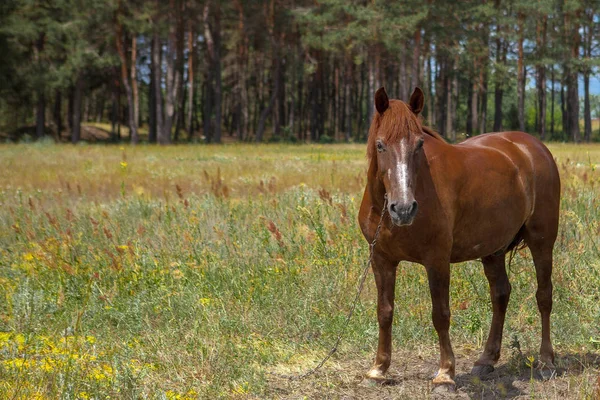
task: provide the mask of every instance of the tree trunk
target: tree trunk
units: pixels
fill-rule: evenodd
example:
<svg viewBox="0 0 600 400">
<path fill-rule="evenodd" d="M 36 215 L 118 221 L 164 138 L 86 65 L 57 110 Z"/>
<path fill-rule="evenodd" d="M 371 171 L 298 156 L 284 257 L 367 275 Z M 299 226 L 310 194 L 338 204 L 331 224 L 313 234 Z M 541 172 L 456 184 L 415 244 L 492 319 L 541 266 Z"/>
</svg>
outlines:
<svg viewBox="0 0 600 400">
<path fill-rule="evenodd" d="M 272 70 L 271 74 L 273 82 L 273 88 L 275 96 L 275 104 L 272 110 L 272 118 L 273 136 L 280 137 L 281 133 L 281 128 L 283 124 L 281 121 L 282 115 L 282 108 L 284 99 L 281 98 L 281 66 L 282 68 L 278 47 L 278 43 L 273 45 L 272 66 Z M 274 38 L 272 42 L 276 42 Z"/>
<path fill-rule="evenodd" d="M 589 143 L 591 138 L 591 116 L 589 83 L 590 79 L 588 70 L 584 74 L 584 140 Z"/>
<path fill-rule="evenodd" d="M 494 125 L 493 129 L 495 132 L 499 132 L 503 130 L 503 126 L 502 121 L 503 117 L 502 112 L 503 88 L 496 86 L 495 91 L 495 104 Z M 497 83 L 498 86 L 498 82 Z"/>
<path fill-rule="evenodd" d="M 113 77 L 111 88 L 111 111 L 110 115 L 111 119 L 111 140 L 116 143 L 117 140 L 117 134 L 118 112 L 118 106 L 119 88 L 117 79 Z M 72 115 L 72 111 L 70 111 L 70 119 L 71 131 L 72 129 L 72 122 L 73 118 Z M 71 94 L 69 105 L 70 103 L 70 110 L 72 106 L 72 95 Z"/>
<path fill-rule="evenodd" d="M 518 123 L 520 131 L 525 131 L 525 78 L 524 53 L 524 15 L 519 12 L 519 29 L 517 74 L 517 97 Z"/>
<path fill-rule="evenodd" d="M 367 98 L 367 119 L 369 125 L 373 119 L 374 105 L 374 92 L 378 89 L 375 86 L 375 72 L 374 57 L 370 56 L 367 62 L 368 64 L 368 75 Z"/>
<path fill-rule="evenodd" d="M 568 132 L 569 135 L 575 143 L 580 143 L 579 112 L 578 78 L 578 72 L 575 65 L 573 65 L 573 60 L 577 60 L 579 56 L 579 33 L 577 24 L 573 23 L 571 27 L 571 33 L 572 42 L 570 52 L 571 52 L 570 56 L 567 60 L 566 66 L 567 72 L 567 98 Z"/>
<path fill-rule="evenodd" d="M 473 132 L 475 135 L 479 127 L 478 109 L 479 103 L 479 96 L 480 90 L 479 85 L 476 81 L 473 85 L 472 92 L 473 90 L 473 95 L 472 100 L 470 104 L 472 119 Z M 474 79 L 479 79 L 479 76 Z"/>
<path fill-rule="evenodd" d="M 121 62 L 121 78 L 126 94 L 128 105 L 128 120 L 130 131 L 131 140 L 132 144 L 136 144 L 139 141 L 137 129 L 137 120 L 135 116 L 135 110 L 133 92 L 129 80 L 127 68 L 127 61 L 124 47 L 123 46 L 123 37 L 122 26 L 117 15 L 115 24 L 116 30 L 115 38 L 117 51 Z M 133 57 L 136 51 L 132 49 L 132 72 L 135 68 L 135 60 Z M 134 38 L 132 45 L 135 46 L 135 40 Z"/>
<path fill-rule="evenodd" d="M 404 100 L 408 100 L 408 96 L 410 96 L 409 89 L 407 83 L 406 60 L 404 53 L 407 50 L 402 50 L 401 58 L 400 63 L 399 89 L 399 99 Z"/>
<path fill-rule="evenodd" d="M 285 92 L 285 65 L 281 51 L 283 47 L 283 40 L 280 40 L 280 42 L 278 45 L 278 49 L 277 72 L 277 78 L 278 82 L 277 87 L 278 92 L 277 97 L 277 112 L 278 116 L 277 121 L 277 127 L 278 135 L 281 135 L 281 130 L 286 124 L 286 112 L 285 103 L 286 99 Z"/>
<path fill-rule="evenodd" d="M 486 68 L 482 73 L 482 81 L 480 89 L 480 98 L 481 102 L 480 107 L 479 131 L 482 135 L 487 132 L 487 94 L 488 86 L 487 82 L 488 78 L 488 72 Z"/>
<path fill-rule="evenodd" d="M 297 97 L 298 101 L 297 109 L 298 119 L 298 140 L 302 142 L 305 140 L 304 123 L 304 105 L 303 101 L 304 95 L 304 55 L 302 49 L 302 44 L 300 40 L 298 40 L 297 47 L 297 52 L 299 61 L 298 70 Z"/>
<path fill-rule="evenodd" d="M 495 103 L 494 124 L 493 131 L 498 132 L 503 130 L 503 110 L 502 110 L 504 82 L 504 71 L 500 72 L 496 69 L 495 76 Z M 498 29 L 496 43 L 496 59 L 497 65 L 501 65 L 504 66 L 505 62 L 505 57 L 506 47 L 503 41 L 500 37 L 502 27 L 498 25 Z"/>
<path fill-rule="evenodd" d="M 538 129 L 541 140 L 546 140 L 546 77 L 545 66 L 543 62 L 538 62 L 537 69 L 538 108 Z M 545 56 L 547 16 L 543 16 L 537 25 L 537 41 L 538 59 L 543 61 Z"/>
<path fill-rule="evenodd" d="M 456 138 L 454 130 L 453 117 L 453 78 L 450 76 L 453 75 L 452 66 L 451 60 L 448 64 L 447 69 L 448 69 L 446 79 L 446 107 L 445 114 L 446 118 L 445 125 L 446 123 L 445 133 L 451 142 L 455 142 Z"/>
<path fill-rule="evenodd" d="M 79 142 L 81 135 L 81 107 L 83 87 L 83 77 L 80 72 L 74 88 L 73 99 L 73 116 L 71 138 L 72 143 L 75 144 Z"/>
<path fill-rule="evenodd" d="M 408 90 L 412 91 L 415 87 L 420 86 L 419 77 L 420 56 L 421 38 L 421 31 L 420 27 L 417 27 L 414 36 L 412 67 L 411 86 L 412 87 Z"/>
<path fill-rule="evenodd" d="M 36 136 L 38 140 L 45 135 L 45 110 L 46 106 L 45 91 L 44 87 L 40 85 L 37 91 L 36 119 Z M 44 49 L 45 37 L 45 33 L 41 32 L 33 47 L 34 59 L 38 67 L 38 68 L 42 68 L 41 63 L 41 54 Z"/>
<path fill-rule="evenodd" d="M 179 140 L 179 135 L 185 121 L 185 91 L 184 86 L 187 88 L 187 84 L 184 85 L 184 69 L 185 65 L 184 60 L 184 45 L 185 39 L 184 30 L 184 22 L 183 15 L 184 11 L 183 7 L 185 3 L 182 4 L 179 15 L 179 19 L 177 24 L 176 49 L 176 61 L 175 66 L 178 77 L 175 84 L 175 96 L 174 103 L 176 107 L 173 123 L 175 127 L 174 139 L 177 143 Z"/>
<path fill-rule="evenodd" d="M 466 137 L 473 137 L 473 110 L 472 106 L 473 100 L 473 84 L 469 80 L 468 84 L 467 95 L 466 109 L 467 107 L 466 131 Z"/>
<path fill-rule="evenodd" d="M 153 45 L 153 62 L 154 90 L 155 95 L 154 100 L 156 107 L 155 117 L 156 119 L 156 136 L 157 142 L 162 144 L 164 127 L 163 117 L 162 83 L 162 71 L 161 48 L 162 46 L 157 28 L 154 32 Z"/>
<path fill-rule="evenodd" d="M 96 103 L 96 115 L 95 119 L 96 123 L 99 123 L 103 121 L 104 117 L 105 96 L 105 86 L 104 89 L 101 91 L 99 100 Z"/>
<path fill-rule="evenodd" d="M 566 103 L 567 100 L 565 90 L 567 82 L 567 70 L 565 66 L 563 69 L 563 75 L 561 83 L 561 88 L 560 99 L 561 103 L 562 125 L 562 132 L 564 140 L 569 140 L 569 130 L 568 115 Z"/>
<path fill-rule="evenodd" d="M 551 139 L 555 138 L 554 137 L 554 129 L 555 107 L 555 82 L 554 67 L 552 64 L 551 69 L 551 124 L 550 128 L 551 132 Z"/>
<path fill-rule="evenodd" d="M 593 12 L 587 15 L 586 15 L 588 22 L 587 26 L 584 30 L 585 35 L 584 40 L 584 56 L 586 64 L 584 66 L 584 140 L 589 143 L 591 139 L 592 128 L 591 121 L 590 91 L 590 77 L 591 67 L 588 63 L 591 61 L 592 57 L 593 28 L 594 24 L 593 19 L 594 15 Z"/>
<path fill-rule="evenodd" d="M 150 45 L 151 49 L 150 70 L 150 81 L 148 89 L 148 139 L 149 143 L 156 143 L 157 139 L 157 121 L 156 116 L 157 110 L 156 97 L 155 64 L 155 51 L 154 38 L 153 38 Z"/>
<path fill-rule="evenodd" d="M 310 138 L 313 143 L 319 140 L 320 132 L 319 113 L 320 103 L 320 95 L 319 91 L 320 85 L 320 78 L 322 67 L 322 63 L 320 58 L 317 54 L 317 66 L 311 80 L 310 99 L 311 108 L 310 125 Z"/>
<path fill-rule="evenodd" d="M 366 74 L 367 76 L 367 71 L 366 63 L 363 63 L 361 67 L 360 76 L 360 90 L 357 103 L 356 104 L 357 110 L 356 114 L 358 117 L 358 128 L 359 132 L 358 137 L 367 138 L 368 134 L 368 128 L 363 130 L 365 119 L 365 114 L 363 111 L 364 99 L 369 95 L 364 92 L 368 89 L 366 82 L 367 82 Z M 366 122 L 370 124 L 370 122 L 367 118 Z M 368 103 L 367 108 L 371 105 Z"/>
<path fill-rule="evenodd" d="M 188 98 L 187 119 L 186 127 L 188 134 L 188 138 L 190 141 L 193 136 L 193 125 L 194 95 L 194 41 L 193 20 L 190 18 L 188 21 L 188 35 L 187 39 L 188 51 L 188 90 L 187 94 Z"/>
<path fill-rule="evenodd" d="M 210 68 L 207 68 L 205 80 L 203 87 L 203 133 L 207 142 L 210 143 L 212 140 L 212 126 L 211 122 L 212 118 L 212 105 L 213 101 L 212 90 L 212 73 Z"/>
<path fill-rule="evenodd" d="M 348 143 L 351 140 L 352 136 L 351 100 L 352 82 L 353 63 L 347 62 L 345 69 L 345 83 L 344 87 L 345 91 L 344 114 L 345 118 L 345 139 Z"/>
<path fill-rule="evenodd" d="M 429 53 L 427 60 L 427 80 L 428 84 L 427 107 L 427 121 L 429 126 L 434 126 L 435 117 L 435 110 L 433 105 L 434 103 L 434 91 L 433 93 L 434 84 L 432 76 L 432 62 L 431 49 L 428 49 Z"/>
<path fill-rule="evenodd" d="M 545 66 L 540 66 L 538 72 L 538 105 L 539 109 L 538 114 L 538 128 L 541 140 L 546 140 L 546 87 Z"/>
<path fill-rule="evenodd" d="M 55 94 L 54 110 L 53 115 L 56 128 L 55 140 L 60 142 L 61 138 L 61 134 L 63 129 L 62 110 L 62 92 L 58 89 L 56 89 Z"/>
<path fill-rule="evenodd" d="M 36 110 L 36 135 L 37 139 L 42 138 L 45 134 L 45 114 L 46 104 L 45 95 L 42 88 L 38 92 L 38 98 Z"/>
<path fill-rule="evenodd" d="M 573 71 L 574 67 L 570 67 L 570 70 L 567 76 L 567 105 L 568 131 L 569 135 L 576 144 L 580 142 L 579 113 L 579 102 L 578 91 L 577 72 Z"/>
<path fill-rule="evenodd" d="M 165 110 L 163 123 L 163 127 L 158 132 L 158 144 L 171 144 L 171 133 L 175 116 L 176 98 L 176 94 L 180 79 L 179 70 L 176 65 L 177 53 L 177 47 L 180 45 L 177 33 L 180 28 L 181 20 L 181 13 L 178 5 L 175 0 L 170 0 L 169 5 L 170 10 L 169 29 L 166 53 L 165 99 Z"/>
<path fill-rule="evenodd" d="M 215 110 L 214 143 L 221 143 L 222 108 L 222 88 L 221 65 L 221 19 L 220 8 L 218 1 L 215 12 L 214 25 L 214 62 L 215 84 L 214 100 Z"/>
<path fill-rule="evenodd" d="M 442 136 L 446 137 L 448 133 L 448 125 L 447 121 L 448 113 L 448 102 L 449 98 L 448 93 L 449 85 L 448 68 L 448 58 L 446 54 L 438 53 L 437 62 L 438 60 L 437 66 L 439 70 L 437 80 L 437 86 L 436 95 L 437 101 L 437 115 L 438 121 L 437 125 L 440 133 Z"/>
<path fill-rule="evenodd" d="M 137 41 L 134 35 L 132 39 L 131 62 L 131 82 L 133 99 L 134 117 L 136 128 L 138 128 L 140 123 L 140 118 L 139 95 L 138 85 L 137 78 Z"/>
<path fill-rule="evenodd" d="M 261 113 L 256 134 L 256 142 L 260 143 L 263 141 L 263 137 L 265 126 L 266 119 L 269 114 L 271 114 L 274 108 L 275 102 L 277 95 L 277 80 L 275 80 L 275 87 L 270 98 L 268 105 Z"/>
</svg>

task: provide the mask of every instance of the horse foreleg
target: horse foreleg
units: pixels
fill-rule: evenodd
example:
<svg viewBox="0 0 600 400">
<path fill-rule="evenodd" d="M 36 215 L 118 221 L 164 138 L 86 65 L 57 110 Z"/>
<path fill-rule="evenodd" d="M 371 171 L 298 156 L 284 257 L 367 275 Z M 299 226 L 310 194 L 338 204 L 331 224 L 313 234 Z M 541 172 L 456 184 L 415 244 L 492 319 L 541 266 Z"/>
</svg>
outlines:
<svg viewBox="0 0 600 400">
<path fill-rule="evenodd" d="M 433 323 L 438 335 L 440 350 L 440 368 L 433 380 L 433 384 L 438 385 L 446 384 L 455 385 L 454 379 L 455 373 L 455 359 L 450 340 L 449 334 L 450 316 L 449 297 L 450 267 L 448 262 L 426 265 L 432 302 L 432 315 Z"/>
<path fill-rule="evenodd" d="M 475 364 L 472 373 L 478 375 L 482 375 L 493 371 L 494 367 L 500 356 L 503 329 L 506 311 L 511 291 L 511 286 L 509 282 L 505 267 L 505 254 L 488 256 L 483 258 L 484 271 L 489 283 L 493 312 L 492 320 L 489 334 L 484 351 Z"/>
<path fill-rule="evenodd" d="M 377 310 L 379 329 L 379 337 L 377 353 L 373 367 L 366 373 L 366 378 L 380 381 L 385 379 L 385 374 L 391 362 L 392 336 L 392 328 L 394 305 L 394 297 L 397 263 L 393 263 L 376 252 L 373 257 L 373 263 L 372 268 L 374 273 L 377 290 Z"/>
</svg>

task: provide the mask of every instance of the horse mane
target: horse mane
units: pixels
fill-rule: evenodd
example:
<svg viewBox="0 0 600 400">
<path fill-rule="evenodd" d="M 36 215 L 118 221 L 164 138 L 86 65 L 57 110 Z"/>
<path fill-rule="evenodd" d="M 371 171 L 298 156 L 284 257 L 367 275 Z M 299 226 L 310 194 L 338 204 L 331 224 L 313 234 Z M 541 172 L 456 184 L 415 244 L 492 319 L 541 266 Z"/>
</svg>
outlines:
<svg viewBox="0 0 600 400">
<path fill-rule="evenodd" d="M 370 160 L 375 152 L 376 132 L 382 128 L 384 132 L 384 141 L 399 141 L 404 132 L 409 131 L 420 131 L 438 140 L 445 142 L 442 136 L 430 128 L 422 125 L 422 118 L 415 115 L 407 104 L 399 100 L 390 100 L 388 109 L 382 115 L 375 111 L 369 131 L 367 145 L 367 155 Z"/>
<path fill-rule="evenodd" d="M 447 142 L 445 140 L 440 134 L 429 127 L 425 126 L 422 126 L 422 131 L 426 134 L 434 138 L 443 142 Z"/>
</svg>

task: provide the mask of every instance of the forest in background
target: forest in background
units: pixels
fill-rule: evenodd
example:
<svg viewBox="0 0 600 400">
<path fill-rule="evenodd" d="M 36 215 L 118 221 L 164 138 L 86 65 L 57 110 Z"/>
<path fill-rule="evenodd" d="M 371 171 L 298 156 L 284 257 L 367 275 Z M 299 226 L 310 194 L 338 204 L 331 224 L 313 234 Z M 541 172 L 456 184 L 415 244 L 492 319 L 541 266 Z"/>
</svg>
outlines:
<svg viewBox="0 0 600 400">
<path fill-rule="evenodd" d="M 364 0 L 171 0 L 165 1 L 125 0 L 3 0 L 0 7 L 0 134 L 13 139 L 25 134 L 34 139 L 46 136 L 75 143 L 82 139 L 82 125 L 95 124 L 109 131 L 108 140 L 167 144 L 175 142 L 272 141 L 327 142 L 365 140 L 373 110 L 373 93 L 384 85 L 391 97 L 406 99 L 416 85 L 427 93 L 423 120 L 451 141 L 490 131 L 517 129 L 535 134 L 544 140 L 581 141 L 599 140 L 600 95 L 590 93 L 590 82 L 599 75 L 600 35 L 600 5 L 593 0 L 396 1 Z"/>
</svg>

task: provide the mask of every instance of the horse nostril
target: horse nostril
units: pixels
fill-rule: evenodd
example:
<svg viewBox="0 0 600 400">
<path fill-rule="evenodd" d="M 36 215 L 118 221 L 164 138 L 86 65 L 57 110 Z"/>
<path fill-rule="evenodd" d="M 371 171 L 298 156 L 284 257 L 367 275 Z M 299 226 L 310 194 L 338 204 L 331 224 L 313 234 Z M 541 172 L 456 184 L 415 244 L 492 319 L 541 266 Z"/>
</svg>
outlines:
<svg viewBox="0 0 600 400">
<path fill-rule="evenodd" d="M 390 211 L 396 214 L 397 214 L 396 205 L 396 203 L 390 203 Z"/>
<path fill-rule="evenodd" d="M 411 206 L 410 211 L 409 213 L 411 214 L 416 212 L 418 205 L 417 201 L 413 201 L 412 205 Z"/>
</svg>

